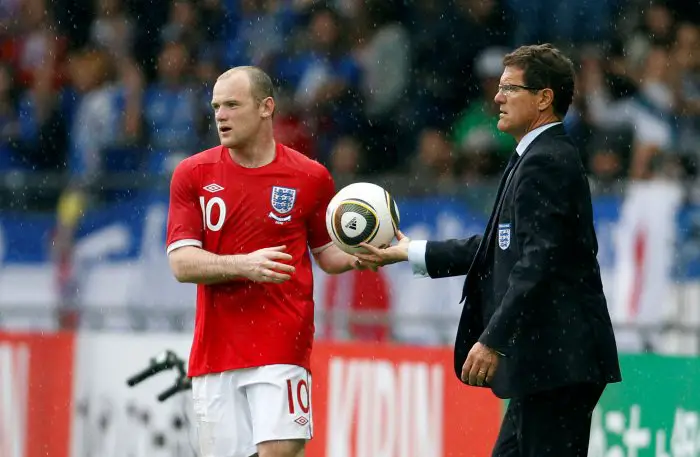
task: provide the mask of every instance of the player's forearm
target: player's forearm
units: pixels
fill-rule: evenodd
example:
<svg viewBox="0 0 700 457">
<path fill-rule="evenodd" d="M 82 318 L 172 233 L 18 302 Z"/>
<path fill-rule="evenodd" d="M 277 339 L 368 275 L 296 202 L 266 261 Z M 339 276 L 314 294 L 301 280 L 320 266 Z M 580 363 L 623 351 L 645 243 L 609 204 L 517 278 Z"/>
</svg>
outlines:
<svg viewBox="0 0 700 457">
<path fill-rule="evenodd" d="M 353 269 L 353 265 L 357 259 L 353 256 L 344 252 L 334 245 L 332 245 L 315 255 L 316 262 L 323 271 L 328 274 L 340 274 Z"/>
<path fill-rule="evenodd" d="M 186 283 L 207 284 L 214 284 L 238 279 L 241 277 L 239 270 L 240 256 L 232 255 L 227 255 L 223 256 L 214 254 L 194 246 L 187 246 L 175 250 L 169 254 L 169 263 L 176 279 L 180 282 Z"/>
</svg>

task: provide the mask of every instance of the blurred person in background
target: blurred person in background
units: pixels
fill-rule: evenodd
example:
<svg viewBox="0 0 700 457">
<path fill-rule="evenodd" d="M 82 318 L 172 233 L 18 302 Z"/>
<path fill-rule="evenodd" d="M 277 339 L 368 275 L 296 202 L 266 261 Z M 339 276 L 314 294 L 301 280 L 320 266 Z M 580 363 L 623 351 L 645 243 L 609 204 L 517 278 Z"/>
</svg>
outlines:
<svg viewBox="0 0 700 457">
<path fill-rule="evenodd" d="M 161 44 L 165 46 L 169 43 L 181 43 L 184 47 L 192 52 L 196 52 L 203 43 L 204 34 L 199 25 L 199 18 L 195 3 L 190 0 L 175 0 L 170 3 L 168 18 L 167 22 L 160 31 Z"/>
<path fill-rule="evenodd" d="M 145 125 L 147 142 L 157 160 L 162 160 L 164 169 L 169 172 L 172 165 L 188 155 L 199 146 L 198 127 L 198 120 L 203 113 L 202 104 L 193 83 L 190 50 L 181 42 L 168 42 L 163 47 L 158 57 L 157 70 L 157 79 L 146 87 L 143 97 L 143 116 Z"/>
<path fill-rule="evenodd" d="M 543 0 L 506 0 L 508 4 L 518 18 L 518 21 L 514 28 L 514 44 L 518 45 L 530 42 L 552 42 L 561 46 L 575 46 L 589 43 L 605 41 L 611 37 L 615 30 L 615 13 L 619 6 L 626 3 L 619 0 L 597 0 L 577 1 Z"/>
<path fill-rule="evenodd" d="M 425 128 L 419 134 L 415 153 L 407 173 L 410 177 L 410 184 L 413 191 L 418 192 L 424 191 L 425 184 L 430 183 L 440 188 L 450 188 L 455 182 L 455 154 L 453 146 L 449 141 L 444 131 L 433 128 Z"/>
<path fill-rule="evenodd" d="M 674 41 L 675 27 L 674 13 L 669 7 L 666 0 L 652 0 L 641 8 L 641 20 L 629 35 L 624 39 L 624 46 L 627 68 L 636 80 L 643 74 L 648 54 L 654 46 L 668 46 Z"/>
<path fill-rule="evenodd" d="M 90 26 L 90 40 L 91 44 L 107 51 L 118 60 L 128 59 L 131 55 L 135 34 L 133 21 L 129 16 L 126 11 L 122 0 L 95 0 L 96 16 Z"/>
<path fill-rule="evenodd" d="M 285 89 L 293 93 L 294 101 L 304 113 L 305 121 L 315 133 L 319 161 L 326 163 L 332 145 L 338 137 L 356 132 L 362 124 L 361 113 L 360 83 L 362 78 L 362 69 L 354 56 L 349 52 L 345 27 L 345 23 L 340 15 L 331 8 L 320 6 L 311 10 L 305 32 L 308 46 L 288 58 L 277 59 L 274 68 L 274 74 L 280 81 L 284 81 Z"/>
<path fill-rule="evenodd" d="M 400 21 L 403 10 L 401 5 L 394 0 L 360 2 L 359 18 L 355 21 L 357 37 L 353 52 L 362 68 L 361 88 L 364 126 L 359 134 L 363 140 L 364 148 L 375 152 L 366 157 L 366 168 L 376 173 L 405 165 L 406 157 L 401 154 L 410 135 L 398 134 L 406 130 L 405 108 L 401 102 L 407 94 L 410 80 L 410 39 L 407 29 Z"/>
<path fill-rule="evenodd" d="M 629 130 L 634 132 L 628 177 L 634 180 L 647 180 L 656 173 L 655 164 L 663 161 L 666 155 L 673 152 L 677 139 L 676 135 L 675 102 L 671 83 L 673 79 L 673 70 L 670 66 L 670 54 L 664 46 L 656 45 L 649 50 L 636 93 L 616 99 L 612 99 L 610 87 L 606 83 L 605 76 L 600 59 L 586 59 L 581 80 L 582 89 L 586 95 L 589 116 L 594 127 L 602 131 Z"/>
<path fill-rule="evenodd" d="M 222 58 L 224 65 L 229 68 L 240 65 L 251 64 L 266 69 L 270 68 L 274 59 L 284 52 L 289 45 L 287 41 L 293 40 L 294 33 L 293 28 L 299 20 L 297 12 L 289 5 L 282 2 L 263 0 L 244 0 L 239 3 L 238 20 L 236 26 L 225 30 L 223 34 L 226 38 Z"/>
<path fill-rule="evenodd" d="M 408 100 L 404 102 L 409 105 L 410 117 L 407 121 L 410 126 L 418 124 L 423 125 L 438 126 L 446 124 L 445 114 L 454 94 L 450 90 L 450 82 L 447 77 L 436 77 L 436 69 L 441 68 L 443 61 L 443 54 L 435 51 L 437 49 L 451 49 L 450 44 L 446 39 L 450 35 L 449 22 L 445 20 L 444 11 L 444 2 L 437 0 L 427 0 L 418 2 L 412 2 L 407 9 L 405 22 L 410 38 L 410 83 Z"/>
<path fill-rule="evenodd" d="M 126 142 L 135 140 L 139 133 L 140 95 L 142 88 L 139 80 L 132 81 L 128 79 L 131 75 L 125 73 L 133 69 L 123 66 L 119 68 L 115 67 L 117 61 L 111 59 L 106 52 L 94 49 L 87 49 L 75 55 L 71 62 L 70 69 L 72 85 L 75 90 L 77 102 L 70 126 L 70 137 L 69 168 L 74 177 L 89 181 L 104 171 L 104 154 L 106 150 L 117 147 Z M 136 120 L 131 119 L 126 115 L 138 116 Z"/>
<path fill-rule="evenodd" d="M 622 150 L 623 146 L 611 136 L 601 134 L 594 139 L 589 145 L 589 157 L 587 166 L 590 171 L 593 183 L 598 184 L 600 190 L 615 184 L 617 180 L 624 176 L 625 171 Z"/>
<path fill-rule="evenodd" d="M 498 130 L 499 108 L 491 96 L 498 91 L 499 79 L 503 70 L 502 59 L 507 52 L 502 48 L 487 48 L 479 54 L 475 62 L 475 74 L 480 82 L 480 93 L 468 106 L 458 119 L 452 129 L 452 141 L 457 147 L 461 162 L 466 162 L 462 174 L 467 180 L 472 181 L 485 177 L 491 177 L 500 173 L 507 162 L 515 144 L 510 136 Z"/>
<path fill-rule="evenodd" d="M 353 182 L 363 170 L 363 163 L 365 159 L 364 151 L 361 144 L 355 137 L 349 136 L 345 136 L 338 139 L 331 150 L 329 169 L 335 181 L 343 183 L 339 187 L 343 187 Z"/>
<path fill-rule="evenodd" d="M 57 29 L 55 19 L 49 4 L 44 0 L 26 0 L 21 4 L 14 35 L 6 46 L 4 60 L 11 62 L 16 71 L 17 79 L 23 87 L 35 87 L 43 93 L 58 89 L 65 81 L 65 75 L 62 65 L 66 57 L 68 49 L 68 41 Z"/>
<path fill-rule="evenodd" d="M 236 67 L 222 74 L 213 87 L 212 102 L 221 145 L 186 158 L 177 167 L 172 177 L 167 232 L 167 253 L 174 276 L 181 282 L 198 284 L 195 327 L 188 372 L 193 384 L 194 409 L 197 416 L 201 454 L 210 457 L 295 457 L 302 454 L 306 441 L 312 438 L 311 378 L 309 368 L 314 332 L 313 278 L 309 249 L 322 270 L 331 275 L 366 267 L 362 262 L 332 244 L 325 222 L 326 207 L 335 193 L 333 178 L 324 166 L 274 140 L 272 119 L 275 111 L 272 80 L 257 67 Z"/>
<path fill-rule="evenodd" d="M 504 0 L 457 0 L 450 3 L 448 13 L 450 18 L 446 35 L 443 39 L 444 49 L 450 49 L 442 57 L 442 61 L 439 66 L 441 77 L 446 78 L 450 86 L 451 99 L 447 107 L 446 129 L 453 124 L 457 115 L 473 100 L 480 95 L 480 80 L 474 77 L 477 58 L 481 52 L 490 47 L 506 46 L 510 44 L 512 35 L 511 17 L 510 10 Z"/>
<path fill-rule="evenodd" d="M 677 29 L 676 38 L 672 52 L 671 60 L 676 69 L 672 86 L 678 118 L 678 150 L 686 167 L 686 171 L 696 177 L 698 172 L 698 161 L 700 157 L 700 26 L 689 22 L 679 24 Z"/>
<path fill-rule="evenodd" d="M 14 34 L 4 40 L 2 48 L 2 61 L 11 65 L 15 89 L 18 91 L 19 155 L 26 168 L 47 171 L 58 171 L 62 169 L 66 160 L 67 134 L 67 120 L 63 117 L 67 107 L 70 103 L 69 97 L 65 97 L 62 88 L 66 78 L 65 66 L 67 47 L 66 39 L 56 31 L 52 14 L 43 0 L 30 0 L 19 4 L 19 16 L 15 18 Z M 41 189 L 34 189 L 30 192 L 42 193 Z"/>
<path fill-rule="evenodd" d="M 61 193 L 58 200 L 56 225 L 52 246 L 52 252 L 56 266 L 56 284 L 59 300 L 59 319 L 63 328 L 74 328 L 78 323 L 79 302 L 78 292 L 84 279 L 80 260 L 74 257 L 76 231 L 86 211 L 100 201 L 110 197 L 110 191 L 94 185 L 111 172 L 128 171 L 129 157 L 124 148 L 139 142 L 141 132 L 141 99 L 143 87 L 142 76 L 137 66 L 126 57 L 116 60 L 104 50 L 88 48 L 74 54 L 69 61 L 71 88 L 64 93 L 64 97 L 75 100 L 64 115 L 68 121 L 68 153 L 67 168 L 69 175 L 68 185 Z M 135 171 L 139 165 L 132 165 L 130 171 Z"/>
<path fill-rule="evenodd" d="M 290 94 L 281 93 L 276 100 L 275 117 L 273 121 L 276 141 L 284 144 L 296 150 L 300 151 L 308 157 L 314 159 L 318 158 L 315 139 L 313 133 L 313 129 L 305 122 L 303 109 L 295 104 Z"/>
<path fill-rule="evenodd" d="M 20 128 L 18 117 L 18 108 L 19 96 L 12 69 L 9 65 L 0 62 L 0 170 L 5 169 L 11 169 L 16 167 L 21 164 L 21 159 L 18 153 Z"/>
</svg>

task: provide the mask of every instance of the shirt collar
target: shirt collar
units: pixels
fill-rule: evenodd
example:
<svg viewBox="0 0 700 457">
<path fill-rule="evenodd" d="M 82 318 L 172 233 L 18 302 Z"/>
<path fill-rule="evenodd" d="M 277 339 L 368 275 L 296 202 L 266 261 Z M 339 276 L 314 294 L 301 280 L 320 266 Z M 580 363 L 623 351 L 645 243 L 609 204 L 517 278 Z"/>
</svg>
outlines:
<svg viewBox="0 0 700 457">
<path fill-rule="evenodd" d="M 521 140 L 516 147 L 516 151 L 520 157 L 536 137 L 549 128 L 562 123 L 563 122 L 555 122 L 553 123 L 545 124 L 527 133 Z"/>
</svg>

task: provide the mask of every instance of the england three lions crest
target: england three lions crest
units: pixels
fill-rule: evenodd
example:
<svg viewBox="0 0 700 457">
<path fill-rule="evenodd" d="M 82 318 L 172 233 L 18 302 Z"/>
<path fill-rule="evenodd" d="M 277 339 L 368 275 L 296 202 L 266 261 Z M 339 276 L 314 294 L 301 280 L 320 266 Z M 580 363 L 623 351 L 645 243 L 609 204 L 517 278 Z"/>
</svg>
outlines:
<svg viewBox="0 0 700 457">
<path fill-rule="evenodd" d="M 506 250 L 510 246 L 511 236 L 511 226 L 510 222 L 505 224 L 498 224 L 498 243 L 500 250 Z"/>
<path fill-rule="evenodd" d="M 291 215 L 284 217 L 280 217 L 280 215 L 284 215 L 288 213 L 293 209 L 296 197 L 296 189 L 289 188 L 285 187 L 273 186 L 271 193 L 271 205 L 274 211 L 269 213 L 269 216 L 278 222 L 286 222 L 291 220 Z"/>
</svg>

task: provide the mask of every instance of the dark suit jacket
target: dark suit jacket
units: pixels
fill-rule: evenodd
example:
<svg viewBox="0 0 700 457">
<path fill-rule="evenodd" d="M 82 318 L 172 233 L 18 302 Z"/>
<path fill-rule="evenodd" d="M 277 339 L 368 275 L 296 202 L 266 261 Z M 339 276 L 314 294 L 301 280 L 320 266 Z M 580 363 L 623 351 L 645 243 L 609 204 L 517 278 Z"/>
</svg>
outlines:
<svg viewBox="0 0 700 457">
<path fill-rule="evenodd" d="M 603 291 L 597 259 L 597 239 L 594 231 L 590 190 L 580 156 L 560 124 L 541 132 L 519 158 L 505 187 L 496 202 L 484 236 L 474 236 L 468 239 L 427 242 L 426 263 L 428 274 L 434 278 L 466 274 L 463 297 L 464 305 L 455 342 L 454 354 L 455 372 L 459 378 L 468 352 L 477 341 L 501 353 L 498 369 L 490 386 L 497 397 L 510 398 L 581 382 L 609 383 L 621 381 L 616 343 Z"/>
</svg>

